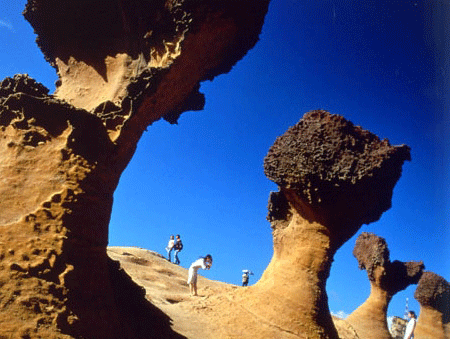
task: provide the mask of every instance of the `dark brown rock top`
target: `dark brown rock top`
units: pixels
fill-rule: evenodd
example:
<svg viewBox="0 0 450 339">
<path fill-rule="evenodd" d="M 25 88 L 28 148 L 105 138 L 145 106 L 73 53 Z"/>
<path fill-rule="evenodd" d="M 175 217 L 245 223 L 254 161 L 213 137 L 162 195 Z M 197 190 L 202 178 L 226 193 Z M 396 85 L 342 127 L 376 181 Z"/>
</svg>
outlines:
<svg viewBox="0 0 450 339">
<path fill-rule="evenodd" d="M 419 262 L 411 261 L 407 262 L 395 261 L 391 262 L 389 256 L 389 251 L 385 239 L 372 233 L 363 232 L 357 239 L 353 253 L 358 261 L 359 268 L 367 271 L 369 279 L 391 295 L 393 295 L 412 284 L 417 284 L 423 272 L 424 266 L 423 262 Z M 376 271 L 377 268 L 381 268 L 381 270 Z"/>
<path fill-rule="evenodd" d="M 37 36 L 36 40 L 45 57 L 57 71 L 58 79 L 53 97 L 67 102 L 74 107 L 81 108 L 99 117 L 107 129 L 110 139 L 118 146 L 117 161 L 124 164 L 130 160 L 136 144 L 147 127 L 160 118 L 176 124 L 180 115 L 186 111 L 203 109 L 205 101 L 204 95 L 200 92 L 200 81 L 211 80 L 216 76 L 228 71 L 257 43 L 270 0 L 251 0 L 243 2 L 236 0 L 151 0 L 112 0 L 98 1 L 76 0 L 61 1 L 55 0 L 28 0 L 23 14 L 33 27 Z"/>
<path fill-rule="evenodd" d="M 388 247 L 386 242 L 384 238 L 377 236 L 372 233 L 363 232 L 356 240 L 354 249 L 353 254 L 358 261 L 359 268 L 362 270 L 365 269 L 367 273 L 370 280 L 374 280 L 374 269 L 379 266 L 383 267 L 387 265 L 390 261 L 389 256 L 390 256 Z"/>
<path fill-rule="evenodd" d="M 412 284 L 417 284 L 422 274 L 425 267 L 422 261 L 415 261 L 403 262 L 396 260 L 386 266 L 386 273 L 381 282 L 381 286 L 384 290 L 388 291 L 390 295 L 393 295 L 402 290 L 403 290 Z"/>
<path fill-rule="evenodd" d="M 199 91 L 199 81 L 211 80 L 216 76 L 229 71 L 257 42 L 268 6 L 269 1 L 246 1 L 230 0 L 226 1 L 192 0 L 113 0 L 97 1 L 75 0 L 70 1 L 48 0 L 29 0 L 23 14 L 33 27 L 37 36 L 37 43 L 47 60 L 57 69 L 59 78 L 55 94 L 76 106 L 92 111 L 109 99 L 116 105 L 122 105 L 126 111 L 134 110 L 143 103 L 145 97 L 153 95 L 161 85 L 170 67 L 186 84 L 167 85 L 164 89 L 166 97 L 172 91 L 171 108 L 153 107 L 169 122 L 176 123 L 180 114 L 187 110 L 201 110 L 204 105 L 204 96 Z M 177 78 L 171 73 L 168 78 Z"/>
<path fill-rule="evenodd" d="M 294 191 L 304 201 L 313 206 L 324 208 L 341 217 L 347 219 L 347 223 L 360 225 L 378 220 L 382 213 L 391 207 L 392 189 L 401 175 L 401 168 L 404 161 L 410 159 L 410 149 L 407 145 L 391 146 L 388 140 L 380 140 L 376 135 L 357 126 L 342 117 L 323 110 L 316 110 L 306 113 L 300 121 L 283 135 L 277 138 L 264 160 L 264 170 L 267 177 L 282 188 Z"/>
<path fill-rule="evenodd" d="M 23 93 L 37 97 L 41 97 L 47 95 L 49 91 L 45 86 L 37 82 L 26 74 L 17 74 L 12 77 L 8 77 L 0 82 L 0 98 L 7 98 L 9 95 L 17 93 Z"/>
<path fill-rule="evenodd" d="M 432 272 L 424 272 L 419 282 L 416 290 L 414 296 L 417 301 L 422 305 L 431 307 L 436 309 L 447 314 L 450 318 L 450 283 L 441 276 Z"/>
<path fill-rule="evenodd" d="M 230 0 L 226 1 L 192 0 L 108 0 L 100 1 L 78 0 L 73 1 L 45 0 L 28 0 L 24 12 L 24 16 L 34 28 L 37 35 L 37 43 L 48 61 L 54 65 L 56 58 L 66 59 L 72 56 L 79 60 L 94 60 L 100 57 L 125 52 L 133 57 L 150 58 L 146 53 L 163 54 L 168 47 L 166 43 L 183 34 L 196 34 L 205 20 L 212 20 L 211 14 L 219 18 L 231 18 L 238 29 L 239 35 L 220 65 L 208 74 L 209 79 L 226 72 L 252 48 L 257 41 L 268 6 L 269 1 L 250 1 Z"/>
</svg>

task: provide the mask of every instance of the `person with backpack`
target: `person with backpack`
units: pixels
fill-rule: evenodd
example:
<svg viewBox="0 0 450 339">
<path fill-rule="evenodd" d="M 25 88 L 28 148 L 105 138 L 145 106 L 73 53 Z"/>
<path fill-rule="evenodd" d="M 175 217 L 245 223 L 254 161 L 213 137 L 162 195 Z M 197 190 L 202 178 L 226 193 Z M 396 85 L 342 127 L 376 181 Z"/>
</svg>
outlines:
<svg viewBox="0 0 450 339">
<path fill-rule="evenodd" d="M 178 253 L 183 249 L 183 244 L 181 240 L 180 235 L 176 235 L 176 237 L 174 247 L 175 253 L 174 251 L 175 264 L 179 265 L 180 263 L 180 261 L 178 257 Z"/>
<path fill-rule="evenodd" d="M 242 285 L 243 287 L 248 286 L 249 279 L 249 275 L 254 275 L 252 274 L 254 273 L 249 270 L 243 270 L 242 273 L 243 271 L 242 278 Z"/>
</svg>

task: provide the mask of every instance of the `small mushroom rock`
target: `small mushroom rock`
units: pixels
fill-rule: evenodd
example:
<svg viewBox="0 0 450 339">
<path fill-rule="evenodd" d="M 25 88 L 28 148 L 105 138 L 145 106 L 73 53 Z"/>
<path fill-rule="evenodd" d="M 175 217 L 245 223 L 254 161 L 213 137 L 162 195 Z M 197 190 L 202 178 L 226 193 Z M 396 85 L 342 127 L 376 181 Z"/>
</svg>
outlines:
<svg viewBox="0 0 450 339">
<path fill-rule="evenodd" d="M 371 291 L 368 299 L 345 319 L 356 331 L 361 338 L 391 339 L 391 335 L 388 328 L 387 319 L 387 310 L 392 297 L 398 292 L 405 289 L 412 284 L 417 284 L 423 272 L 424 266 L 422 262 L 409 261 L 411 262 L 390 261 L 386 240 L 374 234 L 363 232 L 357 239 L 353 253 L 358 261 L 359 269 L 366 269 L 371 286 Z"/>
</svg>

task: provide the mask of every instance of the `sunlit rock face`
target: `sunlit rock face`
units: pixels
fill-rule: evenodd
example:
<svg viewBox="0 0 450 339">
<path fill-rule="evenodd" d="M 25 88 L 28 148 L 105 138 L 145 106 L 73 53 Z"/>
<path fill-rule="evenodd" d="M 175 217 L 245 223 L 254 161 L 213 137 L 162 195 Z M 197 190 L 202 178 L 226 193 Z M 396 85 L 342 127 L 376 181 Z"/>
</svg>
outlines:
<svg viewBox="0 0 450 339">
<path fill-rule="evenodd" d="M 383 212 L 390 207 L 393 187 L 400 177 L 403 162 L 410 159 L 409 147 L 405 146 L 391 146 L 387 140 L 381 140 L 373 134 L 353 124 L 342 117 L 320 110 L 307 113 L 298 123 L 277 139 L 264 160 L 265 175 L 279 186 L 279 192 L 273 192 L 270 197 L 268 218 L 273 229 L 274 255 L 261 280 L 242 296 L 259 316 L 286 332 L 305 338 L 339 338 L 329 311 L 325 287 L 334 255 L 338 248 L 356 232 L 362 224 L 378 220 Z"/>
<path fill-rule="evenodd" d="M 268 1 L 152 1 L 84 1 L 29 0 L 24 13 L 38 35 L 37 41 L 46 58 L 56 69 L 60 78 L 54 95 L 50 95 L 45 87 L 23 74 L 5 79 L 0 86 L 0 191 L 2 197 L 0 205 L 0 336 L 51 338 L 178 338 L 170 327 L 170 320 L 144 300 L 145 292 L 135 285 L 106 255 L 109 222 L 114 192 L 121 174 L 134 153 L 138 141 L 145 129 L 161 117 L 175 124 L 182 111 L 203 109 L 204 97 L 199 91 L 200 82 L 228 71 L 257 41 L 268 5 Z"/>
<path fill-rule="evenodd" d="M 420 303 L 420 312 L 415 332 L 415 338 L 420 339 L 450 339 L 450 284 L 443 277 L 431 272 L 424 272 L 419 282 L 414 295 L 415 299 Z"/>
<path fill-rule="evenodd" d="M 359 268 L 367 271 L 368 276 L 371 286 L 371 293 L 367 300 L 351 314 L 345 319 L 356 331 L 361 338 L 391 339 L 387 323 L 387 311 L 390 301 L 395 294 L 413 284 L 417 284 L 423 272 L 424 266 L 422 262 L 411 262 L 390 261 L 388 247 L 385 239 L 370 233 L 363 232 L 357 239 L 353 253 L 358 261 Z"/>
</svg>

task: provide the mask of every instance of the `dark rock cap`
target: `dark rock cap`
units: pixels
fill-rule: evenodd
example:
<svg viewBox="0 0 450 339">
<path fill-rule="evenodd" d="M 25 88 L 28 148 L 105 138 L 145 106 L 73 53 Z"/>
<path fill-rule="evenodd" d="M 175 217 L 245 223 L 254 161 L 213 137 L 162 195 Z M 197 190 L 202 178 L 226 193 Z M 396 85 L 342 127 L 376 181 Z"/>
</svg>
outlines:
<svg viewBox="0 0 450 339">
<path fill-rule="evenodd" d="M 431 307 L 440 311 L 444 313 L 450 318 L 450 283 L 441 276 L 432 272 L 424 272 L 419 282 L 416 290 L 414 296 L 417 301 L 422 305 Z"/>
<path fill-rule="evenodd" d="M 391 146 L 388 140 L 381 140 L 376 136 L 338 115 L 331 114 L 323 109 L 307 112 L 300 121 L 283 135 L 277 138 L 264 160 L 264 169 L 266 176 L 281 188 L 295 191 L 300 198 L 311 205 L 323 208 L 335 215 L 340 215 L 342 219 L 347 219 L 349 224 L 359 224 L 368 223 L 378 220 L 382 213 L 391 207 L 392 190 L 400 176 L 403 162 L 410 159 L 410 149 L 407 145 Z"/>
<path fill-rule="evenodd" d="M 372 233 L 363 232 L 357 239 L 353 253 L 358 261 L 359 268 L 367 270 L 369 280 L 374 281 L 378 278 L 374 274 L 375 267 L 383 267 L 385 272 L 379 277 L 377 282 L 382 289 L 389 292 L 392 296 L 412 284 L 417 284 L 422 274 L 424 267 L 423 262 L 417 262 L 413 261 L 407 262 L 396 261 L 391 262 L 389 256 L 389 251 L 385 239 Z"/>
<path fill-rule="evenodd" d="M 373 272 L 376 267 L 380 266 L 384 267 L 390 262 L 389 255 L 389 250 L 386 243 L 385 239 L 376 235 L 372 233 L 363 232 L 356 240 L 354 249 L 353 254 L 357 260 L 360 269 L 364 269 L 366 270 L 370 280 L 374 280 Z"/>
</svg>

